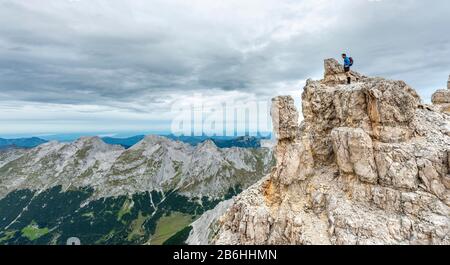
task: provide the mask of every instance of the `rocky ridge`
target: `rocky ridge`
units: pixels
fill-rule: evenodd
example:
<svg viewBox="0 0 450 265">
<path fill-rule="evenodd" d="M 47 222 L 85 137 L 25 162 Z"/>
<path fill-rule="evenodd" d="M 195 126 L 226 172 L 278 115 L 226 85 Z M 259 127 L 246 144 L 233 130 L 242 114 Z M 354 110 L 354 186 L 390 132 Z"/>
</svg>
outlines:
<svg viewBox="0 0 450 265">
<path fill-rule="evenodd" d="M 239 195 L 225 214 L 216 224 L 218 232 L 210 242 L 216 244 L 450 244 L 450 166 L 450 117 L 431 106 L 424 105 L 416 92 L 404 82 L 364 76 L 355 72 L 351 73 L 353 83 L 346 86 L 342 66 L 332 59 L 325 60 L 325 75 L 322 81 L 307 80 L 302 99 L 304 121 L 300 125 L 292 97 L 278 97 L 273 99 L 272 116 L 278 142 L 275 150 L 276 166 L 269 175 Z M 442 102 L 436 95 L 433 102 Z"/>
</svg>

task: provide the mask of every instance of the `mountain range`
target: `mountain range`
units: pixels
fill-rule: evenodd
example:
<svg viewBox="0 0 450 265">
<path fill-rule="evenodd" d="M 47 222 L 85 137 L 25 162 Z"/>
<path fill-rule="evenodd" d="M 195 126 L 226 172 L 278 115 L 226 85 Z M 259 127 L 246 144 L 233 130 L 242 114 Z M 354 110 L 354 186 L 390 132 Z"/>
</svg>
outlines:
<svg viewBox="0 0 450 265">
<path fill-rule="evenodd" d="M 219 148 L 241 147 L 244 148 L 256 148 L 261 147 L 261 140 L 266 140 L 271 137 L 256 137 L 252 136 L 230 137 L 220 137 L 216 136 L 212 137 L 202 136 L 186 136 L 164 135 L 164 137 L 177 141 L 180 141 L 195 146 L 209 140 L 213 141 Z M 49 140 L 36 137 L 32 137 L 28 138 L 20 138 L 8 139 L 0 138 L 0 149 L 15 148 L 32 148 L 48 142 Z M 137 135 L 135 136 L 121 138 L 113 137 L 101 137 L 102 141 L 108 144 L 116 145 L 120 145 L 128 149 L 145 138 L 145 135 Z"/>
<path fill-rule="evenodd" d="M 26 138 L 10 139 L 6 139 L 0 138 L 0 149 L 13 148 L 32 148 L 47 142 L 46 140 L 36 137 L 32 137 L 30 138 Z"/>
<path fill-rule="evenodd" d="M 257 181 L 269 172 L 274 163 L 272 150 L 265 148 L 219 148 L 209 139 L 195 146 L 159 136 L 146 136 L 140 141 L 127 149 L 120 145 L 106 144 L 100 137 L 84 137 L 70 143 L 51 141 L 30 149 L 9 149 L 0 151 L 0 244 L 65 244 L 68 238 L 76 237 L 84 244 L 162 244 L 220 202 L 231 198 Z"/>
</svg>

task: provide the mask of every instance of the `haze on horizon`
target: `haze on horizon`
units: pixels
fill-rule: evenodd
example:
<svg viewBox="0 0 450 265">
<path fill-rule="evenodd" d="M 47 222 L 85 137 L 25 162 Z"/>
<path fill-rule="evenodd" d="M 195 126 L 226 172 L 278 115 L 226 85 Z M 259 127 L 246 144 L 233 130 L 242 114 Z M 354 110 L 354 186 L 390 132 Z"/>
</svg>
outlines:
<svg viewBox="0 0 450 265">
<path fill-rule="evenodd" d="M 448 33 L 450 2 L 446 0 L 425 1 L 417 0 L 382 0 L 378 1 L 356 0 L 194 0 L 190 1 L 176 0 L 127 1 L 113 0 L 48 0 L 42 1 L 0 0 L 0 135 L 87 132 L 168 131 L 174 115 L 171 111 L 172 106 L 188 102 L 197 102 L 201 98 L 210 105 L 268 101 L 276 95 L 292 95 L 299 101 L 304 81 L 308 78 L 321 78 L 323 71 L 323 59 L 331 57 L 338 59 L 341 52 L 348 52 L 355 60 L 355 70 L 364 74 L 404 80 L 418 91 L 425 102 L 429 102 L 433 91 L 445 87 L 450 70 L 450 37 Z"/>
</svg>

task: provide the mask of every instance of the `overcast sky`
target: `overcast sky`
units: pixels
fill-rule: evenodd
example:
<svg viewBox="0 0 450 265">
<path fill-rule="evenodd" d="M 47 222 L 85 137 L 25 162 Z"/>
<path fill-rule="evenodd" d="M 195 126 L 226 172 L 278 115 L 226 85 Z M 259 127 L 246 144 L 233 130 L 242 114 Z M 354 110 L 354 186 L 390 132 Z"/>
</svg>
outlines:
<svg viewBox="0 0 450 265">
<path fill-rule="evenodd" d="M 305 78 L 321 78 L 323 71 L 323 58 L 338 57 L 345 50 L 355 59 L 355 70 L 365 74 L 404 80 L 418 90 L 424 101 L 429 103 L 432 92 L 445 87 L 450 71 L 450 1 L 446 0 L 291 0 L 53 0 L 0 0 L 0 135 L 96 131 L 147 131 L 168 130 L 173 114 L 169 111 L 173 105 L 201 97 L 210 103 L 268 100 L 276 95 L 291 94 L 299 100 Z"/>
</svg>

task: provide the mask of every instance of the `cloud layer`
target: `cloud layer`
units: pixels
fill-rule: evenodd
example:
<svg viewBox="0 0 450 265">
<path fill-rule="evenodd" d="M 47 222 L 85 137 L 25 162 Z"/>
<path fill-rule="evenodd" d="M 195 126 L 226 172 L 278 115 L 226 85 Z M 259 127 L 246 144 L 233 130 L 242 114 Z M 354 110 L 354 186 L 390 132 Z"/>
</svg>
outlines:
<svg viewBox="0 0 450 265">
<path fill-rule="evenodd" d="M 158 124 L 166 124 L 172 117 L 169 111 L 173 103 L 200 93 L 214 103 L 220 101 L 265 100 L 279 94 L 292 94 L 299 98 L 303 81 L 309 77 L 318 78 L 322 75 L 322 58 L 337 57 L 344 50 L 355 58 L 357 70 L 366 74 L 405 80 L 419 91 L 424 100 L 428 102 L 433 90 L 444 87 L 450 70 L 450 37 L 448 33 L 450 2 L 446 0 L 425 1 L 415 0 L 366 1 L 362 0 L 190 0 L 137 0 L 131 1 L 109 0 L 80 0 L 10 1 L 0 0 L 0 125 L 0 134 L 26 132 L 56 132 L 67 128 L 92 131 L 106 128 L 150 130 Z"/>
</svg>

